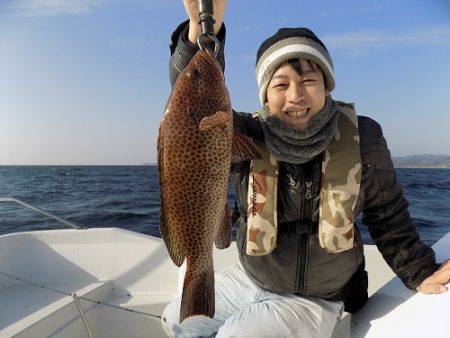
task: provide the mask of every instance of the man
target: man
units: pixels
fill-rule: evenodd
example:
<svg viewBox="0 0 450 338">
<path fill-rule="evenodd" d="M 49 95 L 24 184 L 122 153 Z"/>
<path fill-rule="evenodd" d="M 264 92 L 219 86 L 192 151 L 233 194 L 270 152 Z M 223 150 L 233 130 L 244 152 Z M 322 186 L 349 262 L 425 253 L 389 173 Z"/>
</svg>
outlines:
<svg viewBox="0 0 450 338">
<path fill-rule="evenodd" d="M 216 310 L 214 318 L 192 317 L 178 324 L 180 297 L 167 306 L 163 315 L 163 326 L 169 335 L 183 337 L 209 336 L 217 332 L 216 337 L 330 337 L 344 310 L 355 313 L 367 301 L 367 275 L 364 269 L 363 245 L 354 218 L 361 213 L 372 237 L 389 265 L 408 287 L 424 293 L 444 293 L 450 277 L 450 260 L 439 266 L 431 248 L 422 243 L 408 212 L 408 206 L 396 177 L 388 148 L 379 125 L 370 118 L 357 116 L 352 105 L 334 101 L 330 94 L 335 86 L 333 63 L 325 46 L 315 34 L 306 28 L 283 28 L 263 42 L 257 53 L 256 71 L 261 108 L 256 114 L 234 113 L 234 128 L 258 141 L 264 158 L 234 165 L 231 172 L 239 208 L 237 243 L 241 263 L 216 273 Z M 198 0 L 185 0 L 184 4 L 190 20 L 180 25 L 172 37 L 170 73 L 172 83 L 198 49 L 196 42 L 201 30 L 198 21 Z M 214 4 L 215 23 L 214 30 L 221 43 L 217 59 L 224 65 L 225 28 L 222 23 L 227 2 L 216 0 Z"/>
</svg>

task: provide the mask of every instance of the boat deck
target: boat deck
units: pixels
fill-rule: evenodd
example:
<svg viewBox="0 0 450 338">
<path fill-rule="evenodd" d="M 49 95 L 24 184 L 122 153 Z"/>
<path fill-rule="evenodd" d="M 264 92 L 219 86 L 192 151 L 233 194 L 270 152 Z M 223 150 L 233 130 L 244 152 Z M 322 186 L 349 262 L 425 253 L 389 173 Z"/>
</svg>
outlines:
<svg viewBox="0 0 450 338">
<path fill-rule="evenodd" d="M 174 298 L 184 278 L 168 257 L 166 249 L 161 239 L 116 228 L 102 228 L 85 230 L 56 230 L 18 233 L 0 236 L 0 337 L 59 337 L 63 338 L 94 337 L 165 337 L 158 317 L 167 303 Z M 346 314 L 334 337 L 386 337 L 381 333 L 370 335 L 389 318 L 391 312 L 395 312 L 403 306 L 408 312 L 410 300 L 418 295 L 406 289 L 394 275 L 374 246 L 364 246 L 369 276 L 369 293 L 372 297 L 368 304 L 356 315 Z M 227 250 L 215 250 L 214 257 L 215 271 L 219 270 L 239 260 L 234 242 Z M 450 234 L 434 247 L 441 257 L 450 257 Z M 439 300 L 448 302 L 450 298 L 444 296 Z"/>
</svg>

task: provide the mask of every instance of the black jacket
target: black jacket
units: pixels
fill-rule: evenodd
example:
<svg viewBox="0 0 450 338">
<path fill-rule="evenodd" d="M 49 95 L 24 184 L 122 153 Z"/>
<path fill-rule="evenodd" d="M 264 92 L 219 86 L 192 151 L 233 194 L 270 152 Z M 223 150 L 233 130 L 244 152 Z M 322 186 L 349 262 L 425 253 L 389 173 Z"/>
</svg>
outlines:
<svg viewBox="0 0 450 338">
<path fill-rule="evenodd" d="M 367 275 L 364 269 L 363 245 L 357 227 L 354 248 L 340 253 L 328 253 L 320 248 L 317 236 L 321 166 L 321 156 L 307 163 L 299 165 L 281 162 L 279 170 L 278 203 L 278 226 L 279 230 L 276 249 L 269 255 L 256 257 L 245 255 L 247 195 L 249 163 L 245 162 L 233 166 L 231 174 L 240 212 L 237 239 L 241 262 L 252 280 L 262 288 L 276 293 L 290 293 L 333 300 L 344 300 L 346 311 L 355 312 L 367 301 Z M 363 168 L 360 192 L 356 206 L 358 214 L 362 214 L 362 219 L 378 248 L 386 261 L 407 287 L 413 289 L 423 280 L 437 269 L 434 252 L 430 247 L 422 243 L 408 212 L 408 204 L 404 197 L 395 173 L 389 152 L 379 124 L 367 117 L 359 116 L 360 148 Z M 186 42 L 187 22 L 179 26 L 172 36 L 170 70 L 171 84 L 198 49 Z M 259 121 L 248 114 L 234 112 L 234 125 L 236 129 L 258 141 L 263 141 L 263 135 Z M 224 66 L 225 26 L 217 35 L 221 43 L 218 59 Z"/>
</svg>

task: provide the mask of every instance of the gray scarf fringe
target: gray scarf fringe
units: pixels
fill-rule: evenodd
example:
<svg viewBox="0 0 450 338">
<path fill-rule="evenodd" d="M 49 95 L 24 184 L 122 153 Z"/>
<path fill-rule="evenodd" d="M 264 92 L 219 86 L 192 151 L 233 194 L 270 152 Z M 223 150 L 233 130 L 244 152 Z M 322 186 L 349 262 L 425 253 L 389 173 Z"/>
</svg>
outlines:
<svg viewBox="0 0 450 338">
<path fill-rule="evenodd" d="M 265 106 L 257 113 L 260 117 L 265 140 L 265 145 L 277 160 L 290 163 L 298 164 L 308 162 L 324 151 L 333 138 L 340 114 L 337 113 L 338 109 L 337 103 L 329 96 L 327 96 L 324 107 L 311 121 L 310 125 L 303 130 L 291 128 L 283 123 L 278 118 L 273 117 L 267 107 Z"/>
</svg>

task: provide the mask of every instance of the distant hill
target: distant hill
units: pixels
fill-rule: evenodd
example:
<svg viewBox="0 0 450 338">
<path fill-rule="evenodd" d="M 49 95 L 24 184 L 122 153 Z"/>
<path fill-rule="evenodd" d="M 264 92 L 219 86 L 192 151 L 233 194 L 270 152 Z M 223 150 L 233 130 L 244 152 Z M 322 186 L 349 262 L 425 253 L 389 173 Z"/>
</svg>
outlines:
<svg viewBox="0 0 450 338">
<path fill-rule="evenodd" d="M 439 155 L 423 154 L 421 155 L 415 155 L 395 157 L 391 158 L 393 159 L 394 167 L 400 168 L 404 167 L 415 168 L 450 168 L 450 155 Z"/>
</svg>

